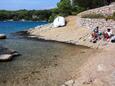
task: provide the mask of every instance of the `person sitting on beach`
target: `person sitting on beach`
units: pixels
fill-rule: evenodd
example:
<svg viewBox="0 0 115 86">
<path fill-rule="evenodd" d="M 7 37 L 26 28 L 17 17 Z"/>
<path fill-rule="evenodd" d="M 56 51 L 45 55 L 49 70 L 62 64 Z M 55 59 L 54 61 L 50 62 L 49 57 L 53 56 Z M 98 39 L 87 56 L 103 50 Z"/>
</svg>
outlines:
<svg viewBox="0 0 115 86">
<path fill-rule="evenodd" d="M 104 39 L 107 41 L 109 41 L 113 34 L 112 35 L 112 30 L 111 29 L 107 29 L 107 31 L 103 33 Z"/>
<path fill-rule="evenodd" d="M 91 35 L 92 35 L 92 42 L 95 43 L 96 43 L 99 38 L 99 27 L 96 27 L 93 31 Z"/>
</svg>

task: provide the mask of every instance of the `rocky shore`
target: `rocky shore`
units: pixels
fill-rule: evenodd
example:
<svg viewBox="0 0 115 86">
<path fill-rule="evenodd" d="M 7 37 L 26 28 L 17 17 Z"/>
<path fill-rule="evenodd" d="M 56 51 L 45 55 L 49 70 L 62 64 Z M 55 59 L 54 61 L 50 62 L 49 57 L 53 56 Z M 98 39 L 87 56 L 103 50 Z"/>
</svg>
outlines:
<svg viewBox="0 0 115 86">
<path fill-rule="evenodd" d="M 100 14 L 104 16 L 111 16 L 115 11 L 115 3 L 114 3 L 110 4 L 110 5 L 97 8 L 85 11 L 78 14 L 78 16 L 82 17 L 83 16 L 89 14 Z"/>
<path fill-rule="evenodd" d="M 67 43 L 69 43 L 77 45 L 82 45 L 90 47 L 92 46 L 93 47 L 92 45 L 93 44 L 88 41 L 85 41 L 90 39 L 88 38 L 87 40 L 87 35 L 89 38 L 90 34 L 91 31 L 87 29 L 82 28 L 81 26 L 79 29 L 76 23 L 76 21 L 77 17 L 75 16 L 70 16 L 66 18 L 67 22 L 68 22 L 66 26 L 65 27 L 53 28 L 51 25 L 51 23 L 49 26 L 45 26 L 38 28 L 36 28 L 28 30 L 28 33 L 33 36 L 30 37 L 35 37 L 35 36 L 39 39 L 49 40 L 62 42 Z"/>
<path fill-rule="evenodd" d="M 77 45 L 82 45 L 87 46 L 93 48 L 99 48 L 100 51 L 95 53 L 91 56 L 90 56 L 88 61 L 83 64 L 80 68 L 81 69 L 79 78 L 72 79 L 64 83 L 62 86 L 114 86 L 115 84 L 114 82 L 115 78 L 114 72 L 115 70 L 114 61 L 115 53 L 114 55 L 115 44 L 101 40 L 94 44 L 95 43 L 90 42 L 90 36 L 92 31 L 95 27 L 99 26 L 99 27 L 101 31 L 105 31 L 108 27 L 109 28 L 113 30 L 113 33 L 115 33 L 115 22 L 114 20 L 98 19 L 80 18 L 82 17 L 82 15 L 93 13 L 101 14 L 106 16 L 108 15 L 112 15 L 113 12 L 115 12 L 115 4 L 110 4 L 112 5 L 102 7 L 100 8 L 89 10 L 81 13 L 76 16 L 70 16 L 66 18 L 67 24 L 65 27 L 54 28 L 50 25 L 32 29 L 27 32 L 30 34 L 38 38 L 46 40 L 53 40 L 61 42 L 70 43 Z"/>
<path fill-rule="evenodd" d="M 82 12 L 76 16 L 70 16 L 66 18 L 67 24 L 65 27 L 61 27 L 57 28 L 52 27 L 52 24 L 51 24 L 44 26 L 37 28 L 39 27 L 32 29 L 28 30 L 28 34 L 29 33 L 33 36 L 31 37 L 35 37 L 35 36 L 39 38 L 39 39 L 50 40 L 62 42 L 69 43 L 77 45 L 82 45 L 94 48 L 102 48 L 104 45 L 109 44 L 107 42 L 103 41 L 102 40 L 95 44 L 94 44 L 90 42 L 91 34 L 92 30 L 98 26 L 99 26 L 99 28 L 102 32 L 106 30 L 108 28 L 112 29 L 114 33 L 115 31 L 115 22 L 114 20 L 98 19 L 81 18 L 83 15 L 88 14 L 94 13 L 98 14 L 107 15 L 112 15 L 115 11 L 115 5 L 114 3 L 112 4 L 111 5 L 98 8 L 89 10 L 84 12 Z"/>
</svg>

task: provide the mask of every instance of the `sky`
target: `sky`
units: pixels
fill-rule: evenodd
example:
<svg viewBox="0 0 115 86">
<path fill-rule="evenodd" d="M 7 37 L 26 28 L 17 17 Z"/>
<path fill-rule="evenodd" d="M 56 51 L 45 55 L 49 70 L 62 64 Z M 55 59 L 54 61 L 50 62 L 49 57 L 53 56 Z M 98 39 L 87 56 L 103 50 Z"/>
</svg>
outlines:
<svg viewBox="0 0 115 86">
<path fill-rule="evenodd" d="M 36 9 L 34 10 L 44 9 L 48 9 L 56 7 L 57 2 L 61 1 L 59 0 L 0 0 L 0 10 L 13 10 L 26 9 L 31 10 Z"/>
</svg>

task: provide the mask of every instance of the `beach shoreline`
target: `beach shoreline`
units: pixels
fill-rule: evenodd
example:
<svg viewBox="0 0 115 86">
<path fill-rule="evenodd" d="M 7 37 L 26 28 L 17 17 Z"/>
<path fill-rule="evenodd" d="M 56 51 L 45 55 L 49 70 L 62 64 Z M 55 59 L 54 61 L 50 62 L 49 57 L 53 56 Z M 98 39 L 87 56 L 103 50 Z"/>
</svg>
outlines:
<svg viewBox="0 0 115 86">
<path fill-rule="evenodd" d="M 61 42 L 70 43 L 72 43 L 76 45 L 82 45 L 87 46 L 94 49 L 99 49 L 98 51 L 94 53 L 90 56 L 89 57 L 88 61 L 85 62 L 80 68 L 80 77 L 75 79 L 71 79 L 63 84 L 62 86 L 114 86 L 115 84 L 112 82 L 115 80 L 114 75 L 114 70 L 115 72 L 114 65 L 114 59 L 115 55 L 114 52 L 115 44 L 113 43 L 101 40 L 100 40 L 96 43 L 94 43 L 90 42 L 90 37 L 92 30 L 93 29 L 97 26 L 98 26 L 102 29 L 99 30 L 105 31 L 107 28 L 111 28 L 115 34 L 115 27 L 114 29 L 115 21 L 111 20 L 106 21 L 106 19 L 86 19 L 80 18 L 82 13 L 77 16 L 72 16 L 66 17 L 67 25 L 63 27 L 55 28 L 50 26 L 44 26 L 40 28 L 35 28 L 28 31 L 30 34 L 41 39 L 48 40 L 53 40 Z M 85 12 L 85 14 L 93 12 L 102 12 L 103 15 L 109 15 L 109 13 L 110 12 L 111 15 L 114 11 L 113 9 L 114 5 L 111 5 L 100 8 L 95 9 L 91 9 L 93 10 L 83 12 L 83 15 Z M 104 9 L 106 9 L 105 8 L 109 11 L 108 14 Z M 82 19 L 82 23 L 81 21 Z M 83 27 L 83 23 L 84 25 Z M 103 11 L 104 10 L 104 13 Z"/>
<path fill-rule="evenodd" d="M 20 85 L 25 86 L 39 86 L 91 86 L 114 86 L 115 76 L 115 62 L 114 64 L 115 59 L 115 55 L 114 51 L 115 47 L 115 44 L 106 41 L 100 40 L 95 43 L 90 42 L 91 33 L 92 31 L 95 27 L 96 26 L 100 24 L 99 22 L 101 22 L 101 24 L 105 25 L 105 23 L 109 24 L 112 28 L 114 31 L 114 21 L 110 24 L 111 20 L 107 22 L 103 19 L 88 19 L 80 18 L 80 15 L 76 16 L 70 16 L 66 17 L 67 25 L 63 27 L 56 28 L 52 27 L 52 24 L 49 24 L 33 28 L 26 31 L 22 31 L 14 33 L 13 34 L 15 37 L 16 35 L 20 38 L 24 39 L 23 41 L 19 40 L 14 42 L 14 39 L 13 41 L 16 46 L 18 46 L 19 51 L 24 55 L 13 62 L 5 63 L 1 63 L 2 66 L 0 66 L 2 68 L 0 77 L 4 77 L 0 79 L 1 81 L 0 85 L 3 86 L 7 86 L 5 85 L 12 86 L 12 85 L 16 86 Z M 19 48 L 19 45 L 21 45 L 21 48 Z M 5 65 L 6 69 L 2 67 L 4 67 Z M 30 39 L 29 40 L 25 40 L 26 39 Z M 11 44 L 9 45 L 12 45 L 12 41 Z M 89 26 L 91 27 L 86 27 Z M 10 71 L 8 70 L 11 69 Z"/>
</svg>

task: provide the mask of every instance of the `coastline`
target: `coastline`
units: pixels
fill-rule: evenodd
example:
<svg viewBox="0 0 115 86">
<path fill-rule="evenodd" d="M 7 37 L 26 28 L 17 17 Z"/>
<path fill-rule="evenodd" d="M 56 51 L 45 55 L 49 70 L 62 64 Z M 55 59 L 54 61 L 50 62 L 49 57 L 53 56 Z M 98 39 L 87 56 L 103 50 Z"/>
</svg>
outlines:
<svg viewBox="0 0 115 86">
<path fill-rule="evenodd" d="M 77 30 L 78 31 L 81 32 L 81 31 L 85 31 L 84 30 L 82 27 L 80 31 L 80 29 L 77 29 L 77 27 L 75 23 L 76 23 L 75 20 L 76 20 L 76 16 L 71 16 L 68 18 L 67 19 L 68 24 L 64 27 L 54 28 L 53 29 L 51 25 L 45 26 L 38 28 L 36 28 L 28 30 L 28 33 L 33 36 L 37 37 L 38 39 L 42 39 L 46 40 L 55 41 L 67 43 L 78 45 L 82 45 L 82 43 L 80 43 L 79 44 L 78 39 L 80 39 L 81 35 L 84 35 L 82 34 L 78 34 Z M 84 34 L 87 35 L 86 33 L 90 31 L 87 30 L 86 29 Z M 72 21 L 74 22 L 69 22 Z M 88 44 L 87 46 L 89 47 Z M 72 25 L 72 29 L 71 27 Z M 86 46 L 85 44 L 84 46 Z"/>
<path fill-rule="evenodd" d="M 66 26 L 64 27 L 54 28 L 49 25 L 50 26 L 44 26 L 40 28 L 37 28 L 29 30 L 28 32 L 32 35 L 38 38 L 46 40 L 53 40 L 61 42 L 69 43 L 77 45 L 80 45 L 87 46 L 94 49 L 98 49 L 100 50 L 94 53 L 90 56 L 89 57 L 88 61 L 85 62 L 80 68 L 80 76 L 79 78 L 71 79 L 70 80 L 65 82 L 62 86 L 113 86 L 115 85 L 114 82 L 115 79 L 114 74 L 115 69 L 114 58 L 115 57 L 114 50 L 115 46 L 114 43 L 111 43 L 106 41 L 100 40 L 96 43 L 92 43 L 88 40 L 90 40 L 90 35 L 93 28 L 95 28 L 94 26 L 99 25 L 100 25 L 102 31 L 106 30 L 108 27 L 108 25 L 110 26 L 109 28 L 112 28 L 113 32 L 115 32 L 114 29 L 114 24 L 115 22 L 110 20 L 111 21 L 105 21 L 105 19 L 100 20 L 102 19 L 96 20 L 94 22 L 94 19 L 91 20 L 91 25 L 92 23 L 93 25 L 94 23 L 93 27 L 86 27 L 88 26 L 87 22 L 86 25 L 84 27 L 81 25 L 80 24 L 80 15 L 76 16 L 70 16 L 66 18 L 67 22 L 68 22 Z M 96 12 L 101 9 L 102 11 L 105 7 L 107 9 L 111 6 L 112 6 L 111 8 L 113 8 L 113 6 L 114 5 L 110 5 L 110 6 L 106 6 L 101 8 L 96 9 L 92 12 L 96 11 Z M 113 9 L 111 11 L 109 8 L 110 13 L 113 12 Z M 108 12 L 102 12 L 104 13 L 103 15 Z M 101 21 L 102 25 L 102 26 L 100 24 Z M 96 22 L 97 24 L 94 24 Z M 104 26 L 106 27 L 102 28 Z M 87 18 L 86 20 L 88 20 Z M 85 19 L 84 20 L 85 22 Z M 107 23 L 108 22 L 110 23 Z"/>
<path fill-rule="evenodd" d="M 75 16 L 70 16 L 66 18 L 67 23 L 68 22 L 66 26 L 64 27 L 54 28 L 54 26 L 53 28 L 51 24 L 37 28 L 30 29 L 26 32 L 29 33 L 30 37 L 29 35 L 30 38 L 35 38 L 33 37 L 44 40 L 55 41 L 65 43 L 69 43 L 71 44 L 84 46 L 92 48 L 102 48 L 106 45 L 108 45 L 108 42 L 98 41 L 98 42 L 94 44 L 95 43 L 90 42 L 90 35 L 92 31 L 92 29 L 88 29 L 84 27 L 81 27 L 79 23 L 80 19 L 79 21 L 79 17 Z"/>
<path fill-rule="evenodd" d="M 87 46 L 93 48 L 103 48 L 104 46 L 109 44 L 108 42 L 101 40 L 100 40 L 96 43 L 94 43 L 90 42 L 91 36 L 91 34 L 94 28 L 97 28 L 95 27 L 99 26 L 99 30 L 102 32 L 106 30 L 107 28 L 111 28 L 113 31 L 114 34 L 115 32 L 114 28 L 115 22 L 115 21 L 110 19 L 111 20 L 107 20 L 103 18 L 96 19 L 94 18 L 95 19 L 87 18 L 81 18 L 85 15 L 93 14 L 97 15 L 100 14 L 104 16 L 112 15 L 115 11 L 114 6 L 115 8 L 115 4 L 112 4 L 105 6 L 89 10 L 85 11 L 80 13 L 75 16 L 69 16 L 65 18 L 65 19 L 67 23 L 64 27 L 59 27 L 55 28 L 54 29 L 53 24 L 49 24 L 45 26 L 40 27 L 36 27 L 32 29 L 28 30 L 28 33 L 39 38 L 40 39 L 57 41 L 62 42 L 69 43 L 77 45 L 82 45 Z"/>
<path fill-rule="evenodd" d="M 9 70 L 9 66 L 6 66 L 6 69 L 1 70 L 1 75 L 0 77 L 4 76 L 4 78 L 1 78 L 1 85 L 11 85 L 9 86 L 16 85 L 20 85 L 27 86 L 27 85 L 31 86 L 35 85 L 44 86 L 113 86 L 115 85 L 114 80 L 115 82 L 115 62 L 114 64 L 115 58 L 114 50 L 115 48 L 115 44 L 109 43 L 110 42 L 99 41 L 95 44 L 89 41 L 90 39 L 90 34 L 95 25 L 92 27 L 88 28 L 86 27 L 90 25 L 86 24 L 83 28 L 81 24 L 80 26 L 80 18 L 77 16 L 70 16 L 66 18 L 66 19 L 68 23 L 65 27 L 53 28 L 51 24 L 40 26 L 30 29 L 26 31 L 21 31 L 13 34 L 16 35 L 22 36 L 22 38 L 32 39 L 32 43 L 30 42 L 31 40 L 26 41 L 26 43 L 24 39 L 21 45 L 22 49 L 19 49 L 23 54 L 26 53 L 25 58 L 23 57 L 18 58 L 16 63 L 11 63 L 9 64 L 12 64 L 10 74 L 14 76 L 12 78 L 5 75 L 5 73 L 4 72 L 2 76 L 2 72 L 5 70 Z M 16 43 L 19 48 L 18 44 L 20 40 L 19 39 Z M 46 43 L 41 42 L 39 44 L 39 40 L 44 42 Z M 33 40 L 38 40 L 38 41 L 34 42 Z M 54 45 L 56 41 L 57 45 Z M 7 63 L 4 65 L 8 65 L 9 63 Z M 50 43 L 46 44 L 51 41 L 51 45 Z M 97 21 L 95 22 L 99 22 L 101 21 Z M 19 64 L 18 66 L 15 64 Z M 65 45 L 67 44 L 68 46 Z"/>
</svg>

